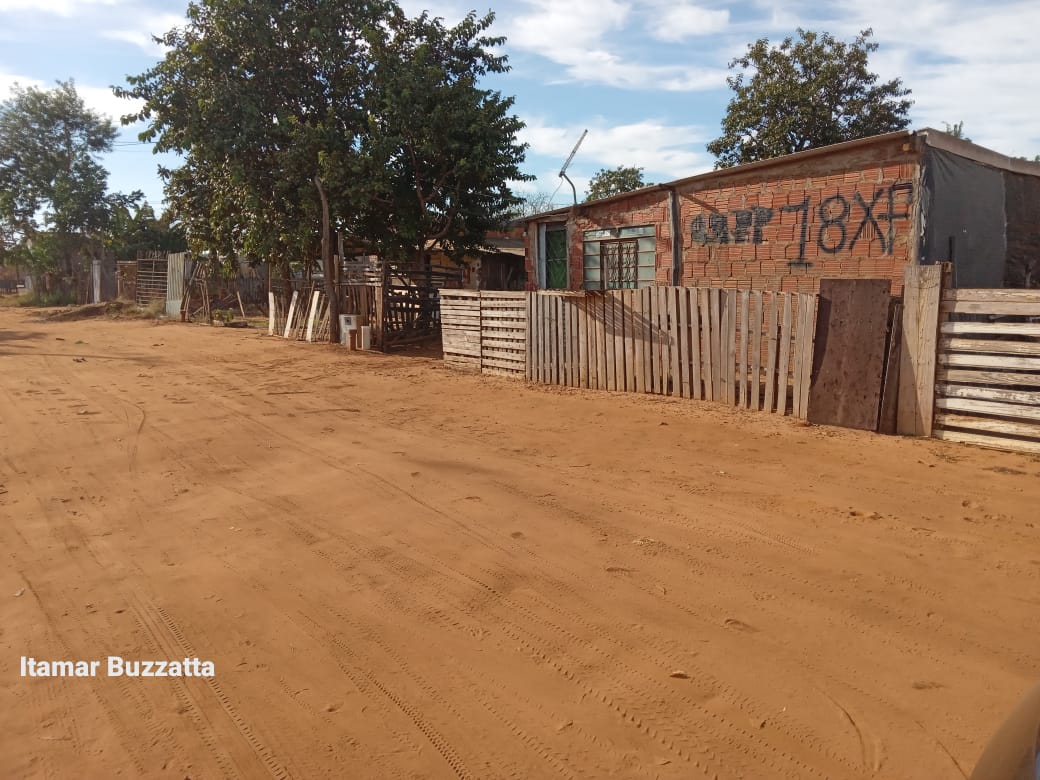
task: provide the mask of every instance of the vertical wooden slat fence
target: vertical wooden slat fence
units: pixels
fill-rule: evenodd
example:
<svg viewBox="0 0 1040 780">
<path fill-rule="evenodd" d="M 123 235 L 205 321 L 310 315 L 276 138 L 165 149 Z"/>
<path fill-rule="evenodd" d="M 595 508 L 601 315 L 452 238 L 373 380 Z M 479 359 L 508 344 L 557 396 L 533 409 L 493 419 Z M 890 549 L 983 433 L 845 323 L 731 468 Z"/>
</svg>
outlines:
<svg viewBox="0 0 1040 780">
<path fill-rule="evenodd" d="M 518 293 L 441 290 L 444 361 L 456 367 L 491 374 L 521 377 L 533 382 L 594 389 L 670 395 L 698 400 L 716 400 L 750 409 L 806 417 L 813 356 L 817 302 L 816 295 L 673 287 L 581 293 L 557 291 Z"/>
</svg>

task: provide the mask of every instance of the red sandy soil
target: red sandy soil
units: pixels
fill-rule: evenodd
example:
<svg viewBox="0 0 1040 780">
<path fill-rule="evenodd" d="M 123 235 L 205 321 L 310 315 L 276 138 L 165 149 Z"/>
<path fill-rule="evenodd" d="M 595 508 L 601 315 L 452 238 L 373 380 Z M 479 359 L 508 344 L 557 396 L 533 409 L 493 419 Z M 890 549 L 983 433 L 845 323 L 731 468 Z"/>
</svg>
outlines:
<svg viewBox="0 0 1040 780">
<path fill-rule="evenodd" d="M 292 344 L 251 331 L 101 319 L 56 322 L 7 308 L 0 320 L 0 777 L 601 778 L 958 778 L 970 771 L 988 736 L 1040 671 L 1040 460 L 933 441 L 880 437 L 678 399 L 567 390 L 454 373 L 434 358 L 353 353 L 327 346 Z M 21 678 L 22 655 L 51 660 L 202 658 L 216 664 L 213 679 Z"/>
</svg>

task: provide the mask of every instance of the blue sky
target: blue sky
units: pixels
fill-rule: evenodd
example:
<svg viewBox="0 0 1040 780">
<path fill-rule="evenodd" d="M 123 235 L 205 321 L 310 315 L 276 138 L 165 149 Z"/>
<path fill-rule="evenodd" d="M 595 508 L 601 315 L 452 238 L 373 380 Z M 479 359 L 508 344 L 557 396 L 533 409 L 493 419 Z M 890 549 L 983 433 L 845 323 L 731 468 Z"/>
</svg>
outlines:
<svg viewBox="0 0 1040 780">
<path fill-rule="evenodd" d="M 1032 157 L 1040 152 L 1040 103 L 1035 82 L 1040 72 L 1040 47 L 1033 41 L 1040 24 L 1040 1 L 978 3 L 961 0 L 893 0 L 813 2 L 694 2 L 687 0 L 520 0 L 493 5 L 451 0 L 401 0 L 411 14 L 427 9 L 452 23 L 470 10 L 496 12 L 495 33 L 505 35 L 512 71 L 495 79 L 492 86 L 516 97 L 516 112 L 528 125 L 521 138 L 530 145 L 525 170 L 538 178 L 519 189 L 552 193 L 557 206 L 569 203 L 569 187 L 559 187 L 558 170 L 584 128 L 590 132 L 569 171 L 580 193 L 597 169 L 625 164 L 644 167 L 647 180 L 668 181 L 712 169 L 712 160 L 704 145 L 718 135 L 729 94 L 725 82 L 728 62 L 759 36 L 778 41 L 802 27 L 849 39 L 871 26 L 881 47 L 870 64 L 885 79 L 899 75 L 913 92 L 912 126 L 916 128 L 965 121 L 965 132 L 976 142 L 1006 154 Z M 71 76 L 90 107 L 117 118 L 128 104 L 112 96 L 110 86 L 146 69 L 162 54 L 149 37 L 181 23 L 187 3 L 157 0 L 0 0 L 0 98 L 7 97 L 11 83 L 46 85 Z M 137 129 L 125 128 L 119 146 L 105 161 L 113 190 L 141 189 L 155 206 L 161 206 L 162 192 L 150 148 L 135 143 Z"/>
</svg>

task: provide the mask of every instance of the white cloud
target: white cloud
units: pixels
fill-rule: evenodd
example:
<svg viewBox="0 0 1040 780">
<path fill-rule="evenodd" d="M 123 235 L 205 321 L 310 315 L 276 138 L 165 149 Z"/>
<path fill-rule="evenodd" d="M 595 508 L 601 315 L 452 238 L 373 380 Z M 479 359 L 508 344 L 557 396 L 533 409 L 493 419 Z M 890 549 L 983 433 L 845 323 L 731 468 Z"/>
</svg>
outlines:
<svg viewBox="0 0 1040 780">
<path fill-rule="evenodd" d="M 867 11 L 850 2 L 844 6 L 843 29 L 833 31 L 847 38 L 873 23 L 874 38 L 882 48 L 871 57 L 871 65 L 885 80 L 899 76 L 912 91 L 914 126 L 943 128 L 943 122 L 964 121 L 966 134 L 976 142 L 1006 154 L 1032 157 L 1040 151 L 1040 104 L 1030 99 L 1033 75 L 1040 71 L 1040 49 L 1034 44 L 1035 31 L 1040 28 L 1040 5 L 1032 0 L 997 4 L 970 4 L 961 0 L 927 2 L 907 7 L 901 0 L 881 0 Z"/>
<path fill-rule="evenodd" d="M 647 27 L 655 37 L 662 41 L 677 42 L 690 37 L 712 35 L 725 31 L 729 25 L 730 12 L 726 9 L 717 10 L 709 9 L 691 3 L 671 2 L 659 8 L 659 13 L 654 13 Z"/>
<path fill-rule="evenodd" d="M 143 104 L 141 101 L 117 98 L 110 88 L 85 85 L 77 83 L 75 87 L 77 93 L 82 99 L 87 108 L 111 119 L 118 125 L 120 116 L 138 111 Z M 0 72 L 0 100 L 8 98 L 15 83 L 24 88 L 33 87 L 40 89 L 50 89 L 55 83 L 45 83 L 39 80 L 16 74 Z"/>
<path fill-rule="evenodd" d="M 619 51 L 619 43 L 629 39 L 616 34 L 628 29 L 641 30 L 641 25 L 634 15 L 632 5 L 614 0 L 573 0 L 569 2 L 554 0 L 528 0 L 526 13 L 518 13 L 503 23 L 510 46 L 545 57 L 563 67 L 563 73 L 554 82 L 575 81 L 631 89 L 654 89 L 668 91 L 689 91 L 710 89 L 724 85 L 725 70 L 699 67 L 691 64 L 656 64 L 628 60 Z"/>
<path fill-rule="evenodd" d="M 642 167 L 649 178 L 659 181 L 673 180 L 711 168 L 711 159 L 703 150 L 706 137 L 700 127 L 684 125 L 669 125 L 654 119 L 619 125 L 610 125 L 598 118 L 587 125 L 589 132 L 573 162 L 575 174 L 570 177 L 577 183 L 578 177 L 590 175 L 600 168 L 612 168 L 620 165 Z M 580 125 L 562 126 L 552 125 L 539 118 L 525 120 L 527 124 L 519 138 L 530 145 L 530 152 L 539 156 L 558 159 L 561 166 L 584 129 Z"/>
<path fill-rule="evenodd" d="M 186 23 L 184 17 L 171 14 L 165 14 L 157 15 L 149 13 L 138 13 L 134 25 L 115 29 L 105 30 L 100 33 L 103 37 L 113 40 L 126 42 L 137 46 L 147 54 L 156 57 L 161 57 L 166 53 L 167 49 L 153 40 L 153 36 L 161 36 L 173 28 L 182 26 Z"/>
<path fill-rule="evenodd" d="M 10 12 L 29 11 L 35 14 L 48 14 L 68 17 L 90 9 L 90 7 L 100 5 L 110 6 L 119 4 L 122 0 L 0 0 L 0 12 Z"/>
</svg>

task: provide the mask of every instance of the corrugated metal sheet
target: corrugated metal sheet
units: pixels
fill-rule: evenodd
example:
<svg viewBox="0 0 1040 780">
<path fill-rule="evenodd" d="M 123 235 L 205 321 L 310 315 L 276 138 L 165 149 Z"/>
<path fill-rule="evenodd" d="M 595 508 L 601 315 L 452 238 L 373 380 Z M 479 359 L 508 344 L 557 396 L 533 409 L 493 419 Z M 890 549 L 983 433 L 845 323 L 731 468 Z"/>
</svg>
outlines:
<svg viewBox="0 0 1040 780">
<path fill-rule="evenodd" d="M 171 317 L 179 317 L 188 273 L 190 272 L 190 262 L 188 253 L 172 253 L 167 255 L 167 279 L 166 302 L 166 314 Z"/>
</svg>

